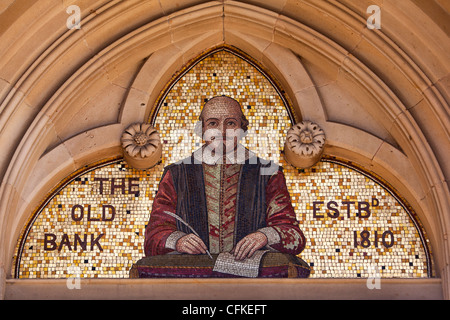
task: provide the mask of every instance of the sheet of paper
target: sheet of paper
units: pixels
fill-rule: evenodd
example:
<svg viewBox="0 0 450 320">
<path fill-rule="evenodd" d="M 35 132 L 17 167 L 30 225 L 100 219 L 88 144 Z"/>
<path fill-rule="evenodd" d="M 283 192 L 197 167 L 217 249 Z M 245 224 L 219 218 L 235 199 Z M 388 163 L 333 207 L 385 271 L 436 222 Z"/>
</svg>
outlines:
<svg viewBox="0 0 450 320">
<path fill-rule="evenodd" d="M 213 270 L 214 271 L 240 276 L 254 278 L 258 277 L 259 269 L 261 260 L 263 256 L 269 250 L 259 250 L 254 253 L 252 257 L 239 261 L 235 260 L 235 257 L 231 254 L 226 252 L 224 253 L 220 253 L 216 260 Z"/>
</svg>

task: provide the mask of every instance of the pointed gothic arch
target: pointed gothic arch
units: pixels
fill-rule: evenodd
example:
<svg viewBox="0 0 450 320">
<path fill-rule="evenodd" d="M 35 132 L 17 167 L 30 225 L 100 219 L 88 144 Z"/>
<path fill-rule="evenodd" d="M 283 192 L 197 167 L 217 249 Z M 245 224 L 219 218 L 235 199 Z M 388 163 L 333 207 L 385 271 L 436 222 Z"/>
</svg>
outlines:
<svg viewBox="0 0 450 320">
<path fill-rule="evenodd" d="M 442 279 L 444 296 L 448 297 L 448 269 L 449 249 L 447 237 L 449 225 L 447 213 L 449 194 L 447 185 L 448 165 L 445 160 L 448 143 L 448 70 L 445 31 L 445 21 L 432 22 L 433 13 L 445 14 L 444 8 L 434 1 L 424 12 L 415 2 L 395 3 L 387 2 L 381 8 L 387 12 L 381 32 L 367 31 L 364 26 L 364 8 L 346 1 L 336 3 L 304 1 L 300 7 L 294 1 L 257 3 L 250 1 L 213 2 L 187 1 L 179 9 L 171 1 L 161 1 L 160 9 L 139 1 L 93 1 L 83 11 L 83 30 L 77 33 L 64 27 L 66 17 L 65 8 L 38 3 L 20 7 L 20 0 L 1 12 L 10 14 L 3 34 L 7 44 L 2 49 L 0 84 L 2 136 L 9 138 L 1 141 L 3 153 L 1 170 L 2 178 L 0 208 L 2 234 L 1 263 L 2 277 L 9 278 L 10 260 L 15 242 L 30 212 L 54 185 L 70 173 L 98 159 L 121 154 L 118 139 L 123 128 L 131 122 L 146 119 L 162 88 L 179 68 L 202 51 L 224 43 L 238 48 L 260 62 L 276 76 L 303 117 L 318 119 L 332 138 L 329 153 L 355 162 L 387 179 L 412 205 L 425 225 L 436 257 L 437 275 Z M 368 127 L 361 128 L 359 122 L 343 123 L 335 117 L 331 119 L 330 108 L 336 108 L 326 89 L 337 83 L 360 103 L 367 98 L 367 103 L 364 108 L 383 129 Z M 114 92 L 119 111 L 106 122 L 82 123 L 80 114 L 94 115 L 95 103 L 89 105 L 87 100 L 105 101 L 101 110 L 107 110 L 107 91 Z M 429 22 L 424 30 L 407 16 L 412 11 L 421 22 Z M 292 72 L 300 62 L 304 66 L 297 70 L 310 76 L 306 78 Z M 64 130 L 74 123 L 82 124 L 76 131 Z M 24 29 L 28 22 L 33 21 L 33 28 Z M 44 19 L 33 19 L 44 11 Z M 426 36 L 427 31 L 434 34 L 433 39 Z M 61 28 L 51 27 L 54 22 Z M 307 101 L 307 108 L 300 101 Z"/>
</svg>

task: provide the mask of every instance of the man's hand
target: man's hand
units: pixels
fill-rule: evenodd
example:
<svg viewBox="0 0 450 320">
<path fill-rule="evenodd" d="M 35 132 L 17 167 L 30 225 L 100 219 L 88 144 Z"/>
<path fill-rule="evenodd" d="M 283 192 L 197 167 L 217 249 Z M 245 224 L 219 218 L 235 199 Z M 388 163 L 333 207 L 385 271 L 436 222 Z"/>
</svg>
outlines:
<svg viewBox="0 0 450 320">
<path fill-rule="evenodd" d="M 255 232 L 248 235 L 238 242 L 235 248 L 230 252 L 234 254 L 236 260 L 242 260 L 253 255 L 255 251 L 260 249 L 265 246 L 268 242 L 266 235 L 261 232 Z"/>
<path fill-rule="evenodd" d="M 204 243 L 199 237 L 194 234 L 188 234 L 188 235 L 181 237 L 176 243 L 176 251 L 181 252 L 179 253 L 198 254 L 205 254 L 207 249 L 206 245 Z"/>
</svg>

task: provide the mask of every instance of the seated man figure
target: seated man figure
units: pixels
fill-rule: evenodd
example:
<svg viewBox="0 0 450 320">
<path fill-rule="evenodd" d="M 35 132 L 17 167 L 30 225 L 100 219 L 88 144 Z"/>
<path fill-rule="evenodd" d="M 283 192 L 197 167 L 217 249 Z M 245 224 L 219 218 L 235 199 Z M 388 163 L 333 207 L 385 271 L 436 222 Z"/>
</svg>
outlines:
<svg viewBox="0 0 450 320">
<path fill-rule="evenodd" d="M 205 144 L 188 158 L 165 168 L 154 200 L 149 222 L 146 228 L 144 250 L 146 256 L 162 255 L 175 252 L 194 255 L 207 253 L 207 249 L 213 254 L 224 252 L 231 252 L 237 261 L 253 256 L 256 250 L 268 248 L 284 253 L 298 255 L 305 248 L 305 238 L 299 227 L 281 168 L 270 162 L 257 157 L 239 143 L 242 133 L 247 130 L 248 122 L 244 115 L 238 102 L 230 97 L 221 96 L 212 98 L 205 104 L 200 116 L 201 130 Z M 195 230 L 198 236 L 193 233 L 183 224 L 165 212 L 175 213 Z"/>
</svg>

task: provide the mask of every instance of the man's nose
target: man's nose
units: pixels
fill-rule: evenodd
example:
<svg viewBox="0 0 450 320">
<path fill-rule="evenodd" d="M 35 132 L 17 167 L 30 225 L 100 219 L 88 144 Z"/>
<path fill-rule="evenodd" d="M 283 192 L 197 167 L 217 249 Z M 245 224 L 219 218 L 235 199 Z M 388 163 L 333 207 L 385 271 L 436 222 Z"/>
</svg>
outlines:
<svg viewBox="0 0 450 320">
<path fill-rule="evenodd" d="M 224 138 L 225 138 L 226 134 L 226 127 L 224 123 L 220 123 L 218 129 L 221 133 Z"/>
</svg>

